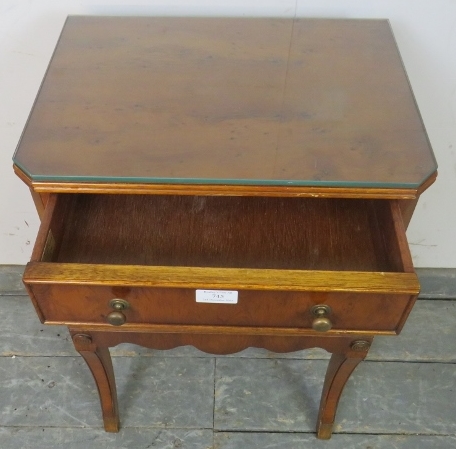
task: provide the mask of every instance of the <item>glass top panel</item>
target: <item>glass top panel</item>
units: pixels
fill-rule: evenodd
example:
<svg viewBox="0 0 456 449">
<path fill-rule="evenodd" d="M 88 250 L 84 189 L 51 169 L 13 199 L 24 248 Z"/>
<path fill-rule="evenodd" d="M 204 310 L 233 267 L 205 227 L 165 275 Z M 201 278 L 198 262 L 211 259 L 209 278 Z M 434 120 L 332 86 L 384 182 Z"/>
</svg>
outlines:
<svg viewBox="0 0 456 449">
<path fill-rule="evenodd" d="M 436 163 L 388 22 L 380 20 L 107 17 L 73 16 L 67 20 L 14 158 L 14 163 L 35 181 L 73 181 L 147 183 L 341 186 L 354 187 L 416 188 L 436 170 Z"/>
</svg>

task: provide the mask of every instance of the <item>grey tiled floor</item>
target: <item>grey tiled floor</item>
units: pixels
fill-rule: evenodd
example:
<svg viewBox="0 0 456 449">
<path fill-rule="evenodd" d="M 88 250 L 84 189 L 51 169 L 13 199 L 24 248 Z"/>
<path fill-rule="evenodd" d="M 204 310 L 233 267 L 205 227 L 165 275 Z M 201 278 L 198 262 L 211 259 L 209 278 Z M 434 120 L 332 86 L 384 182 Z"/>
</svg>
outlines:
<svg viewBox="0 0 456 449">
<path fill-rule="evenodd" d="M 318 441 L 313 434 L 324 372 L 328 357 L 322 350 L 312 350 L 277 356 L 265 350 L 250 349 L 231 356 L 214 357 L 189 347 L 166 351 L 153 351 L 131 345 L 122 345 L 112 350 L 117 381 L 122 428 L 118 435 L 103 432 L 96 388 L 87 367 L 74 350 L 65 327 L 42 326 L 20 284 L 20 268 L 0 268 L 0 429 L 0 449 L 49 448 L 82 449 L 88 448 L 223 449 L 368 448 L 372 449 L 395 448 L 405 449 L 456 448 L 456 301 L 419 300 L 400 336 L 377 338 L 367 360 L 360 365 L 348 383 L 340 403 L 333 438 L 329 441 Z"/>
</svg>

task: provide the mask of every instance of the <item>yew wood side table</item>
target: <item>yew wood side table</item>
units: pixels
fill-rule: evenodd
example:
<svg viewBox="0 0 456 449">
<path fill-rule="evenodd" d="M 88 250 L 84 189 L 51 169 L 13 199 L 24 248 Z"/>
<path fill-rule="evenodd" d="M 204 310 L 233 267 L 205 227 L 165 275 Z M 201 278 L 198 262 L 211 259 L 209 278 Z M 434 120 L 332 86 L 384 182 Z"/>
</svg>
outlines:
<svg viewBox="0 0 456 449">
<path fill-rule="evenodd" d="M 24 281 L 42 323 L 68 325 L 75 346 L 89 366 L 99 390 L 105 430 L 115 432 L 119 427 L 115 380 L 108 347 L 127 342 L 161 350 L 189 344 L 212 354 L 228 354 L 253 346 L 284 353 L 317 346 L 332 353 L 324 384 L 317 426 L 317 437 L 330 438 L 341 390 L 354 369 L 367 354 L 375 335 L 399 334 L 420 290 L 404 232 L 420 195 L 436 178 L 436 164 L 387 20 L 319 20 L 202 18 L 95 17 L 73 16 L 67 20 L 14 157 L 14 169 L 30 188 L 42 221 L 30 264 L 25 268 Z"/>
</svg>

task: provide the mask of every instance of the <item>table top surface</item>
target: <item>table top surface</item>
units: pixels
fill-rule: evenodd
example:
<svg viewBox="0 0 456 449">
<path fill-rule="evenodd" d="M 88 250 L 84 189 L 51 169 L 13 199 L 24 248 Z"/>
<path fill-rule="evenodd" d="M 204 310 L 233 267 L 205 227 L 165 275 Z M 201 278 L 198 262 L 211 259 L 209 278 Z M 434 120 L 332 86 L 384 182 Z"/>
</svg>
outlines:
<svg viewBox="0 0 456 449">
<path fill-rule="evenodd" d="M 80 182 L 247 185 L 254 186 L 297 186 L 417 188 L 436 171 L 436 163 L 388 22 L 383 20 L 111 17 L 70 16 L 67 20 L 14 157 L 14 164 L 33 181 L 54 182 Z"/>
</svg>

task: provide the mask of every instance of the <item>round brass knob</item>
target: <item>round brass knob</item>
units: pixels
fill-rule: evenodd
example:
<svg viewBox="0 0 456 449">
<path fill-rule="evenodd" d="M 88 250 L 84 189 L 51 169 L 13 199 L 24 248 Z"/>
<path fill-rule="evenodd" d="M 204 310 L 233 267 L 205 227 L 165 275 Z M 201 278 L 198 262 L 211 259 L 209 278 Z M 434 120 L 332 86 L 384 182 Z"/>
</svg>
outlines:
<svg viewBox="0 0 456 449">
<path fill-rule="evenodd" d="M 323 317 L 324 318 L 315 318 L 312 323 L 312 328 L 316 331 L 321 332 L 325 332 L 329 331 L 332 327 L 332 325 L 331 321 L 327 318 Z"/>
<path fill-rule="evenodd" d="M 114 312 L 110 312 L 107 316 L 107 319 L 108 323 L 114 326 L 119 326 L 125 323 L 126 322 L 126 318 L 124 314 L 118 311 L 112 311 Z"/>
<path fill-rule="evenodd" d="M 312 323 L 312 327 L 315 331 L 320 332 L 325 332 L 329 331 L 332 327 L 332 323 L 328 317 L 331 313 L 331 308 L 326 305 L 316 305 L 312 307 L 311 312 L 315 317 Z"/>
</svg>

